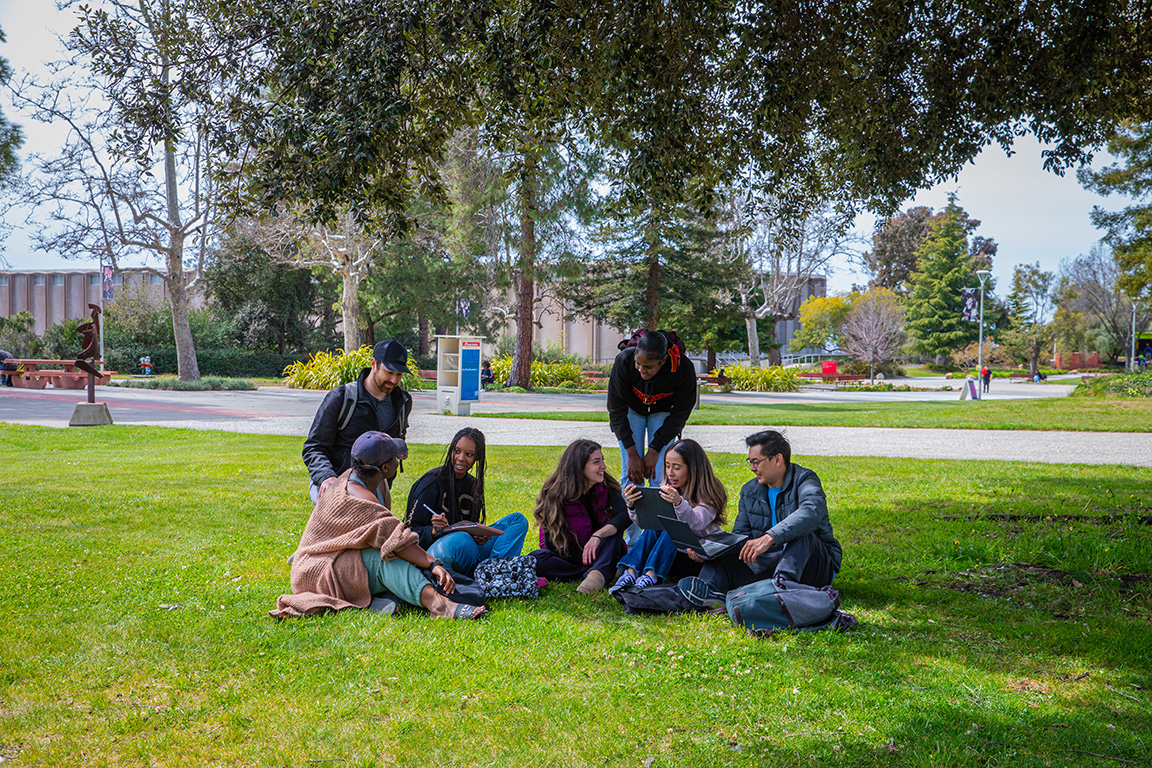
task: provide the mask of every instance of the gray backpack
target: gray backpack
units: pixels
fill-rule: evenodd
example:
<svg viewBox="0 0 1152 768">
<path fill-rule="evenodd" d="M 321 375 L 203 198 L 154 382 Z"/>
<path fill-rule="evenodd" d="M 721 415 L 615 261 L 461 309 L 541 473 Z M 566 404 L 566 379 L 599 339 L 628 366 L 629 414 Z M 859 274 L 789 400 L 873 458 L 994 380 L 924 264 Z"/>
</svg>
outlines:
<svg viewBox="0 0 1152 768">
<path fill-rule="evenodd" d="M 839 592 L 831 586 L 816 588 L 779 577 L 758 582 L 732 590 L 725 595 L 728 614 L 734 623 L 759 636 L 769 636 L 775 629 L 799 629 L 810 631 L 825 629 L 845 630 L 859 623 L 854 616 L 839 610 Z"/>
</svg>

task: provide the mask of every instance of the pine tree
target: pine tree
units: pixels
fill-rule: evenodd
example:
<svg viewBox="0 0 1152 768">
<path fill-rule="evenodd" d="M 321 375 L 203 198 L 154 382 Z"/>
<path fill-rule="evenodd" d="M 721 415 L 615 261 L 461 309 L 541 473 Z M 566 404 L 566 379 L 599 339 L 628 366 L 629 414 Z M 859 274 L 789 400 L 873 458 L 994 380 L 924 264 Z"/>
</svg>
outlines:
<svg viewBox="0 0 1152 768">
<path fill-rule="evenodd" d="M 976 340 L 978 335 L 978 324 L 962 321 L 962 288 L 971 287 L 975 279 L 973 257 L 969 255 L 964 211 L 956 204 L 955 197 L 951 197 L 942 217 L 933 222 L 930 232 L 917 251 L 917 269 L 911 276 L 912 291 L 907 301 L 908 324 L 915 338 L 914 351 L 935 356 L 937 364 L 941 363 L 945 355 Z"/>
</svg>

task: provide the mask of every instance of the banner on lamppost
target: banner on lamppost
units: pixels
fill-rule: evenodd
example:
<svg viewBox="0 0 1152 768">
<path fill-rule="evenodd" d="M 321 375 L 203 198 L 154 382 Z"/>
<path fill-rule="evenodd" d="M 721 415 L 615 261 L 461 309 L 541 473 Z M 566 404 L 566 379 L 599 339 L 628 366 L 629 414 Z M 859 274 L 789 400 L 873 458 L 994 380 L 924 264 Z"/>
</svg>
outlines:
<svg viewBox="0 0 1152 768">
<path fill-rule="evenodd" d="M 100 267 L 101 274 L 102 294 L 102 300 L 106 302 L 113 300 L 113 268 L 111 265 L 102 263 Z"/>
<path fill-rule="evenodd" d="M 971 322 L 979 322 L 979 288 L 964 288 L 962 291 L 962 321 Z"/>
</svg>

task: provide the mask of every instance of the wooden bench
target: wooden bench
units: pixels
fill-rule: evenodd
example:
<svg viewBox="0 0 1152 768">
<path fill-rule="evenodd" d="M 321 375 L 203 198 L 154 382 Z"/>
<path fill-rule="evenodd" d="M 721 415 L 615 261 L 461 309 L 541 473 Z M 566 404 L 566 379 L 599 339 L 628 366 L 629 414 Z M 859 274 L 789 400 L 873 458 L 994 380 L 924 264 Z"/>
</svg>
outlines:
<svg viewBox="0 0 1152 768">
<path fill-rule="evenodd" d="M 718 375 L 697 374 L 698 384 L 704 385 L 705 384 L 710 385 L 723 386 L 729 384 L 732 380 L 727 376 L 722 373 Z"/>
<path fill-rule="evenodd" d="M 1010 374 L 1009 379 L 1010 382 L 1017 381 L 1031 381 L 1033 378 L 1030 373 L 1018 372 L 1014 372 Z"/>
<path fill-rule="evenodd" d="M 607 382 L 609 375 L 599 370 L 583 370 L 581 373 L 584 383 L 594 383 Z"/>
<path fill-rule="evenodd" d="M 10 376 L 14 387 L 33 389 L 44 389 L 49 384 L 58 389 L 82 389 L 86 387 L 88 376 L 87 372 L 76 370 L 76 360 L 57 360 L 17 359 L 13 358 L 4 362 L 21 366 L 19 371 L 4 371 L 2 375 Z M 117 371 L 104 371 L 96 379 L 97 384 L 106 385 Z M 104 361 L 95 361 L 94 365 L 102 365 Z"/>
<path fill-rule="evenodd" d="M 434 370 L 430 370 L 420 369 L 418 372 L 419 377 L 424 380 L 433 381 L 437 381 L 437 372 Z"/>
<path fill-rule="evenodd" d="M 815 382 L 828 383 L 849 383 L 863 380 L 869 378 L 863 375 L 841 374 L 826 374 L 818 372 L 798 372 L 797 375 L 802 378 Z"/>
</svg>

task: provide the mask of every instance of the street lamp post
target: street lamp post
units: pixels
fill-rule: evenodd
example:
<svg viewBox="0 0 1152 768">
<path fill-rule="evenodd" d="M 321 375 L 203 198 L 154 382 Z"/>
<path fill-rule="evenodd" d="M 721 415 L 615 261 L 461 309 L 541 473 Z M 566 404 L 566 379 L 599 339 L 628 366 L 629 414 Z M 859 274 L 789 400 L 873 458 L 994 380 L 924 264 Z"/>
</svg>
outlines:
<svg viewBox="0 0 1152 768">
<path fill-rule="evenodd" d="M 982 359 L 983 345 L 983 330 L 984 290 L 985 282 L 990 274 L 990 270 L 984 269 L 975 271 L 980 280 L 980 296 L 978 350 L 978 380 L 979 384 L 977 391 L 979 395 L 978 399 L 982 399 L 983 381 L 983 363 Z"/>
<path fill-rule="evenodd" d="M 1136 364 L 1135 360 L 1136 350 L 1136 298 L 1132 299 L 1132 321 L 1131 344 L 1131 349 L 1129 357 L 1129 366 L 1130 372 L 1136 372 Z"/>
</svg>

